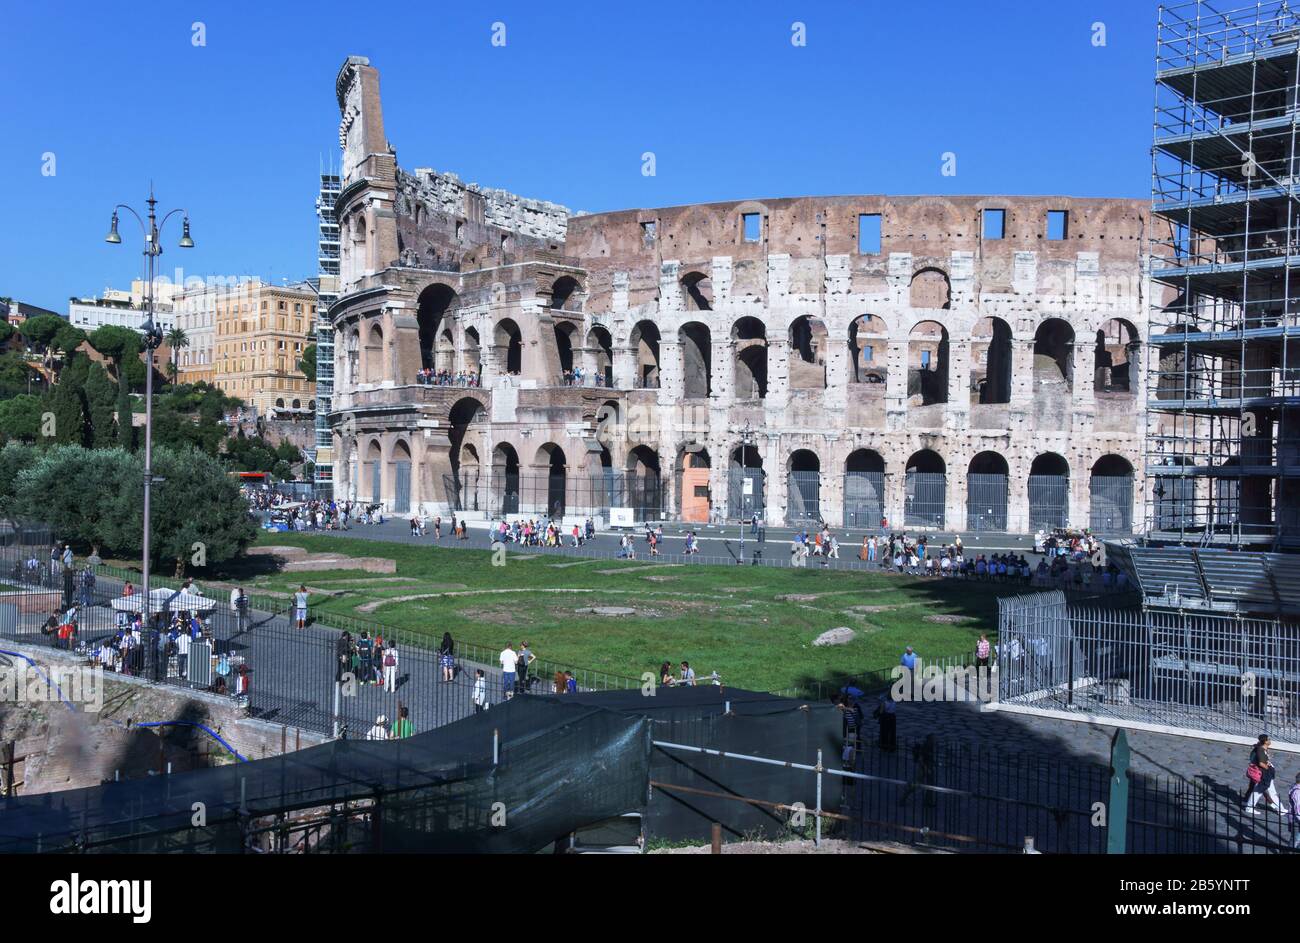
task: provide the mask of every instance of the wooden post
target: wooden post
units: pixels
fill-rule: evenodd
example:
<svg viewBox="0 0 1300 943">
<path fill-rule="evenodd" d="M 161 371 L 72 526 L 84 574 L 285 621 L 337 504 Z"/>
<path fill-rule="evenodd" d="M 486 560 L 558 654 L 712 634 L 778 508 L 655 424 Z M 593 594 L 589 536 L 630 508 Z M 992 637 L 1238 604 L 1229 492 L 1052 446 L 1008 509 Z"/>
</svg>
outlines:
<svg viewBox="0 0 1300 943">
<path fill-rule="evenodd" d="M 11 741 L 4 744 L 0 754 L 0 779 L 3 783 L 5 796 L 12 796 L 14 792 L 15 768 L 15 743 Z"/>
<path fill-rule="evenodd" d="M 722 844 L 722 828 L 720 823 L 714 822 L 711 828 L 711 854 L 721 854 Z"/>
</svg>

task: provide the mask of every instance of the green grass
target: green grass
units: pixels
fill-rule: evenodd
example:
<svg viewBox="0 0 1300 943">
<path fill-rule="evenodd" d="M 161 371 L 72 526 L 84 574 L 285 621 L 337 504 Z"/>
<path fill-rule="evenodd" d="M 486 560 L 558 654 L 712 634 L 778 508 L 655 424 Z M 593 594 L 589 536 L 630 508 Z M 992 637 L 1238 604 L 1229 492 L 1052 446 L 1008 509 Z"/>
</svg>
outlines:
<svg viewBox="0 0 1300 943">
<path fill-rule="evenodd" d="M 896 665 L 905 646 L 911 644 L 924 659 L 969 653 L 982 631 L 995 637 L 998 596 L 1023 590 L 881 574 L 764 567 L 653 564 L 591 560 L 542 551 L 509 554 L 505 566 L 493 567 L 489 550 L 460 550 L 315 535 L 262 533 L 260 544 L 301 546 L 309 551 L 395 559 L 397 574 L 378 576 L 355 570 L 267 574 L 251 580 L 251 589 L 289 594 L 301 584 L 339 594 L 312 596 L 313 615 L 327 624 L 331 614 L 380 623 L 437 640 L 443 632 L 493 651 L 526 639 L 537 656 L 558 664 L 636 678 L 663 663 L 689 660 L 701 677 L 716 669 L 728 685 L 774 691 Z M 810 644 L 823 630 L 848 625 L 859 633 L 849 645 L 819 648 Z M 604 617 L 574 612 L 590 605 L 635 607 L 636 616 Z M 939 613 L 965 617 L 959 624 L 941 624 L 926 619 Z M 883 607 L 878 612 L 854 611 L 855 606 Z M 777 598 L 790 594 L 815 597 L 799 600 Z M 396 575 L 410 582 L 384 581 Z"/>
</svg>

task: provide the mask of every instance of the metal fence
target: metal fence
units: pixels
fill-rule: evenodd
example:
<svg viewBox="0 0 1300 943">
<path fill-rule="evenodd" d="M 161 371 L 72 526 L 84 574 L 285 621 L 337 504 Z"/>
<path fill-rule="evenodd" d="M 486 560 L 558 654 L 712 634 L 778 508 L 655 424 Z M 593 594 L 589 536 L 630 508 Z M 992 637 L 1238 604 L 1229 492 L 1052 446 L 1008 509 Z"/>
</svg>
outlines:
<svg viewBox="0 0 1300 943">
<path fill-rule="evenodd" d="M 1203 611 L 1070 606 L 1060 592 L 999 599 L 999 698 L 1006 702 L 1246 736 L 1267 732 L 1285 740 L 1300 740 L 1300 625 Z"/>
<path fill-rule="evenodd" d="M 1069 477 L 1059 475 L 1030 475 L 1028 482 L 1029 531 L 1042 529 L 1048 530 L 1066 527 L 1068 522 Z"/>
<path fill-rule="evenodd" d="M 1008 476 L 1000 474 L 970 473 L 967 477 L 967 528 L 972 531 L 994 531 L 1001 532 L 1007 530 L 1008 484 Z"/>
<path fill-rule="evenodd" d="M 844 476 L 844 509 L 843 526 L 849 528 L 877 528 L 884 515 L 884 472 L 846 472 Z"/>
<path fill-rule="evenodd" d="M 664 486 L 659 475 L 612 472 L 588 476 L 557 474 L 499 474 L 490 477 L 481 473 L 466 471 L 457 476 L 444 476 L 444 483 L 454 511 L 465 512 L 484 512 L 490 515 L 512 517 L 516 516 L 560 518 L 578 516 L 604 517 L 611 508 L 632 508 L 636 520 L 660 520 L 664 513 Z"/>
<path fill-rule="evenodd" d="M 794 524 L 819 523 L 822 519 L 820 496 L 820 471 L 790 471 L 787 477 L 787 502 L 786 515 L 787 523 Z"/>
<path fill-rule="evenodd" d="M 1121 533 L 1128 534 L 1132 532 L 1133 486 L 1133 476 L 1105 476 L 1093 475 L 1090 479 L 1090 529 L 1099 533 Z"/>
<path fill-rule="evenodd" d="M 859 751 L 856 768 L 865 778 L 846 781 L 844 809 L 851 818 L 845 829 L 855 840 L 887 840 L 959 851 L 1020 853 L 1028 836 L 1042 853 L 1107 853 L 1108 824 L 1097 821 L 1095 804 L 1111 802 L 1109 765 L 1068 759 L 1056 754 L 1011 753 L 960 742 L 941 742 L 932 739 L 900 742 L 890 751 L 870 743 Z M 1291 847 L 1284 822 L 1277 817 L 1246 817 L 1238 785 L 1193 782 L 1174 776 L 1129 775 L 1125 849 L 1132 854 L 1286 853 Z M 1109 821 L 1119 819 L 1113 809 Z"/>
<path fill-rule="evenodd" d="M 731 467 L 729 471 L 728 480 L 728 516 L 733 519 L 749 519 L 755 512 L 762 518 L 766 503 L 766 497 L 764 491 L 765 476 L 761 469 Z"/>
<path fill-rule="evenodd" d="M 908 471 L 905 477 L 905 502 L 904 525 L 912 526 L 943 528 L 945 519 L 946 495 L 946 475 L 942 473 L 928 473 Z"/>
<path fill-rule="evenodd" d="M 1152 496 L 1154 503 L 1154 525 L 1157 530 L 1203 529 L 1204 523 L 1196 498 L 1196 479 L 1188 477 L 1165 477 L 1155 477 L 1152 487 Z"/>
</svg>

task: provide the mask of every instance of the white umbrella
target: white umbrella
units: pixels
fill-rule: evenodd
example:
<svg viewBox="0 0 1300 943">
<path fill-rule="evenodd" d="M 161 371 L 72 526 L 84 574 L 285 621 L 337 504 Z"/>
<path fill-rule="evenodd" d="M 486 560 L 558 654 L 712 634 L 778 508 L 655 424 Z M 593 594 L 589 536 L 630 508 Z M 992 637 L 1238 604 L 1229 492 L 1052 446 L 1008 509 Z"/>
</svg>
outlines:
<svg viewBox="0 0 1300 943">
<path fill-rule="evenodd" d="M 192 592 L 181 592 L 177 594 L 175 590 L 157 587 L 150 592 L 150 612 L 160 612 L 166 607 L 173 612 L 183 611 L 196 612 L 204 612 L 213 610 L 220 604 L 216 601 Z M 112 600 L 111 605 L 116 611 L 131 612 L 142 612 L 143 597 L 138 594 L 128 597 L 123 597 Z"/>
</svg>

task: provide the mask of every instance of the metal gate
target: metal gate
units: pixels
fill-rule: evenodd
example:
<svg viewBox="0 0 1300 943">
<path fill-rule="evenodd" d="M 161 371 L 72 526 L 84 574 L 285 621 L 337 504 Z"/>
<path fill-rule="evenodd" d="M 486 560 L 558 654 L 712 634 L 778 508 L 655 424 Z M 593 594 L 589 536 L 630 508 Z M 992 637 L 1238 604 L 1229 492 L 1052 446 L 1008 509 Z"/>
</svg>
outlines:
<svg viewBox="0 0 1300 943">
<path fill-rule="evenodd" d="M 792 471 L 788 473 L 787 492 L 787 522 L 792 524 L 809 522 L 816 523 L 821 522 L 820 503 L 820 473 L 816 471 Z"/>
<path fill-rule="evenodd" d="M 905 505 L 904 522 L 906 526 L 943 527 L 945 519 L 946 487 L 946 475 L 942 473 L 927 473 L 908 471 L 905 477 Z"/>
<path fill-rule="evenodd" d="M 972 473 L 967 475 L 967 529 L 974 531 L 1003 531 L 1007 530 L 1008 478 L 1002 474 Z"/>
<path fill-rule="evenodd" d="M 497 508 L 500 514 L 505 515 L 519 514 L 520 508 L 520 475 L 516 473 L 507 473 L 497 476 L 496 488 L 497 492 Z"/>
<path fill-rule="evenodd" d="M 846 472 L 844 478 L 844 508 L 843 527 L 874 528 L 878 526 L 883 514 L 884 476 L 882 472 Z"/>
<path fill-rule="evenodd" d="M 380 461 L 375 461 L 371 463 L 372 492 L 372 503 L 377 504 L 381 503 L 381 487 L 382 467 Z"/>
<path fill-rule="evenodd" d="M 1131 476 L 1103 476 L 1093 475 L 1090 480 L 1090 529 L 1102 533 L 1132 533 L 1133 480 Z"/>
<path fill-rule="evenodd" d="M 1067 526 L 1069 481 L 1068 476 L 1054 475 L 1030 475 L 1028 481 L 1029 530 L 1060 528 Z"/>
<path fill-rule="evenodd" d="M 400 461 L 395 463 L 395 493 L 393 507 L 394 513 L 406 513 L 410 511 L 411 469 L 411 462 Z"/>
<path fill-rule="evenodd" d="M 764 499 L 763 474 L 762 469 L 746 469 L 732 468 L 729 473 L 728 504 L 729 517 L 747 519 L 756 513 L 762 518 L 765 505 Z"/>
</svg>

